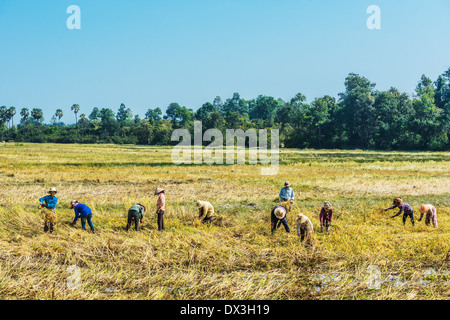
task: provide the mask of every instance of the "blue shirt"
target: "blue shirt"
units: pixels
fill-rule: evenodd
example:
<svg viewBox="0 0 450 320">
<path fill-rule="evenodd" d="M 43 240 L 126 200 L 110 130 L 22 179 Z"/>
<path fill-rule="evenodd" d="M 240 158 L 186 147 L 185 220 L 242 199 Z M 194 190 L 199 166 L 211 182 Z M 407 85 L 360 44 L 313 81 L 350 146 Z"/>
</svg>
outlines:
<svg viewBox="0 0 450 320">
<path fill-rule="evenodd" d="M 75 218 L 73 222 L 75 223 L 79 217 L 85 217 L 91 215 L 92 213 L 91 209 L 87 206 L 83 204 L 77 204 L 74 209 L 75 213 Z"/>
<path fill-rule="evenodd" d="M 51 195 L 47 195 L 47 196 L 40 198 L 39 201 L 43 204 L 44 204 L 49 208 L 53 209 L 56 208 L 57 202 L 58 202 L 58 198 L 56 197 L 52 197 Z"/>
<path fill-rule="evenodd" d="M 280 192 L 279 195 L 279 196 L 283 202 L 284 201 L 294 200 L 295 194 L 293 189 L 289 187 L 283 187 Z"/>
</svg>

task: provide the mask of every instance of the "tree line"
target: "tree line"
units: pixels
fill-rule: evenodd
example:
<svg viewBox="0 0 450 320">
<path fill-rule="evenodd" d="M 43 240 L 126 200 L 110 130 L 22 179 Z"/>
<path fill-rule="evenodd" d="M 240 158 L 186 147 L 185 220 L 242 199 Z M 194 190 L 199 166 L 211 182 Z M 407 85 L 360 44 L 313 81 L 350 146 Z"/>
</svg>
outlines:
<svg viewBox="0 0 450 320">
<path fill-rule="evenodd" d="M 309 104 L 304 94 L 298 93 L 288 101 L 270 96 L 260 95 L 256 98 L 248 100 L 242 99 L 238 92 L 224 101 L 218 96 L 211 102 L 207 102 L 195 111 L 191 109 L 174 102 L 168 106 L 164 115 L 160 108 L 148 109 L 143 119 L 122 103 L 116 113 L 110 108 L 93 108 L 89 114 L 85 113 L 78 114 L 81 110 L 77 103 L 70 108 L 75 117 L 75 125 L 66 125 L 60 121 L 64 114 L 62 109 L 57 109 L 49 124 L 44 124 L 43 111 L 39 108 L 21 108 L 20 113 L 20 123 L 14 126 L 14 117 L 17 110 L 13 107 L 0 106 L 0 135 L 2 140 L 13 140 L 17 142 L 94 143 L 138 144 L 147 145 L 172 145 L 171 134 L 174 129 L 184 128 L 193 133 L 194 121 L 202 121 L 204 131 L 210 128 L 220 129 L 225 136 L 225 129 L 280 129 L 280 141 L 285 147 L 300 148 L 355 148 L 385 150 L 450 150 L 450 68 L 434 81 L 424 75 L 420 78 L 413 94 L 402 93 L 393 87 L 386 91 L 376 90 L 375 84 L 358 74 L 350 73 L 345 80 L 345 92 L 339 94 L 337 99 L 328 95 L 316 98 Z"/>
</svg>

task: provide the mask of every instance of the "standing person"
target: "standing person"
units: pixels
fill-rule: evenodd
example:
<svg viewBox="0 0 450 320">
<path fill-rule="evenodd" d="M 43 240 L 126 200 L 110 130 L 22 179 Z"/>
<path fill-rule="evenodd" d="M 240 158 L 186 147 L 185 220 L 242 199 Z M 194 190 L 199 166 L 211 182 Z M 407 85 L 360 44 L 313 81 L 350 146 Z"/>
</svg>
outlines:
<svg viewBox="0 0 450 320">
<path fill-rule="evenodd" d="M 286 208 L 283 206 L 276 206 L 272 209 L 271 214 L 271 232 L 273 235 L 275 231 L 283 224 L 287 233 L 290 233 L 290 229 L 287 221 L 286 216 L 288 212 Z"/>
<path fill-rule="evenodd" d="M 390 207 L 386 209 L 383 210 L 385 211 L 390 210 L 396 208 L 400 208 L 399 212 L 395 215 L 390 218 L 394 218 L 398 216 L 403 212 L 403 225 L 405 225 L 406 221 L 407 218 L 410 217 L 411 222 L 413 226 L 415 225 L 413 213 L 413 208 L 408 204 L 403 202 L 403 201 L 400 197 L 396 197 L 393 202 L 393 206 Z"/>
<path fill-rule="evenodd" d="M 48 193 L 50 194 L 39 199 L 40 203 L 40 208 L 44 208 L 49 209 L 42 212 L 44 212 L 44 232 L 46 232 L 50 231 L 51 234 L 54 230 L 54 226 L 56 223 L 56 207 L 58 202 L 58 198 L 55 196 L 57 192 L 56 188 L 52 187 Z"/>
<path fill-rule="evenodd" d="M 95 229 L 93 224 L 92 221 L 92 210 L 87 206 L 78 202 L 79 201 L 73 200 L 70 203 L 75 212 L 75 218 L 72 224 L 74 227 L 79 217 L 81 219 L 82 229 L 86 231 L 86 221 L 87 221 L 91 229 L 92 233 L 95 233 Z"/>
<path fill-rule="evenodd" d="M 319 217 L 320 219 L 321 232 L 323 232 L 323 227 L 325 226 L 327 232 L 330 230 L 332 219 L 333 210 L 330 202 L 326 201 L 325 200 L 324 204 L 321 209 Z"/>
<path fill-rule="evenodd" d="M 297 229 L 297 233 L 300 238 L 301 243 L 302 243 L 306 240 L 310 245 L 312 241 L 313 225 L 310 219 L 306 216 L 300 213 L 297 217 L 296 221 Z"/>
<path fill-rule="evenodd" d="M 139 232 L 139 223 L 143 223 L 143 216 L 145 212 L 146 209 L 144 205 L 139 204 L 135 204 L 129 208 L 128 215 L 128 221 L 126 229 L 126 231 L 128 231 L 131 225 L 132 220 L 134 220 L 135 226 L 135 230 Z"/>
<path fill-rule="evenodd" d="M 294 190 L 290 187 L 291 185 L 289 181 L 286 181 L 283 188 L 282 187 L 279 194 L 280 200 L 280 202 L 291 201 L 293 201 L 295 197 L 295 195 Z"/>
<path fill-rule="evenodd" d="M 165 204 L 165 189 L 159 188 L 157 188 L 154 194 L 158 196 L 157 203 L 157 209 L 156 211 L 157 215 L 158 231 L 160 231 L 165 230 L 164 225 Z"/>
<path fill-rule="evenodd" d="M 199 210 L 199 217 L 197 218 L 201 219 L 204 216 L 202 223 L 211 223 L 212 221 L 212 217 L 214 213 L 214 208 L 211 203 L 204 201 L 202 201 L 198 200 L 196 205 Z"/>
<path fill-rule="evenodd" d="M 421 204 L 420 210 L 419 210 L 421 214 L 419 220 L 418 218 L 419 223 L 422 219 L 424 214 L 426 214 L 425 223 L 428 227 L 429 226 L 431 221 L 433 225 L 436 229 L 438 227 L 437 216 L 436 208 L 433 205 L 429 204 L 423 204 L 422 206 Z"/>
<path fill-rule="evenodd" d="M 56 188 L 52 187 L 49 192 L 48 190 L 48 193 L 50 194 L 39 199 L 40 202 L 42 207 L 44 207 L 56 213 L 56 207 L 58 202 L 58 198 L 55 196 L 57 192 Z"/>
</svg>

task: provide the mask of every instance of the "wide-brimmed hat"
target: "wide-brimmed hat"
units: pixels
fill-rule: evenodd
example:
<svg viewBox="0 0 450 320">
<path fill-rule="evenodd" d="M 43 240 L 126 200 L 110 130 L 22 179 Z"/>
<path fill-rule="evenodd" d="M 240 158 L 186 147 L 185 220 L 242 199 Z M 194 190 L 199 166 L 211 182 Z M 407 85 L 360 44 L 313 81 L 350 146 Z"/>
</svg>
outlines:
<svg viewBox="0 0 450 320">
<path fill-rule="evenodd" d="M 429 211 L 430 209 L 429 205 L 423 204 L 422 206 L 421 204 L 420 210 L 419 208 L 420 213 L 424 213 Z"/>
<path fill-rule="evenodd" d="M 156 195 L 166 190 L 162 188 L 156 188 L 154 195 Z"/>
<path fill-rule="evenodd" d="M 332 208 L 332 206 L 330 202 L 329 201 L 325 201 L 324 204 L 324 209 L 326 209 L 327 210 Z"/>
<path fill-rule="evenodd" d="M 281 208 L 276 208 L 274 211 L 274 215 L 279 219 L 281 220 L 282 219 L 286 216 L 286 211 Z"/>
<path fill-rule="evenodd" d="M 53 188 L 49 188 L 51 189 L 47 192 L 49 193 L 53 192 L 57 193 L 57 192 L 56 188 L 52 187 Z"/>
<path fill-rule="evenodd" d="M 197 208 L 200 208 L 204 206 L 204 202 L 199 200 L 198 200 L 196 204 Z"/>
<path fill-rule="evenodd" d="M 307 221 L 307 217 L 303 214 L 302 213 L 298 214 L 296 221 L 301 224 L 302 224 Z"/>
<path fill-rule="evenodd" d="M 286 187 L 290 187 L 291 185 L 292 184 L 288 181 L 285 181 L 284 186 Z"/>
<path fill-rule="evenodd" d="M 73 207 L 73 205 L 78 203 L 78 201 L 76 200 L 71 200 L 70 205 L 70 207 Z"/>
<path fill-rule="evenodd" d="M 398 206 L 402 205 L 403 201 L 402 198 L 398 197 L 394 199 L 393 203 L 394 205 L 398 205 Z"/>
</svg>

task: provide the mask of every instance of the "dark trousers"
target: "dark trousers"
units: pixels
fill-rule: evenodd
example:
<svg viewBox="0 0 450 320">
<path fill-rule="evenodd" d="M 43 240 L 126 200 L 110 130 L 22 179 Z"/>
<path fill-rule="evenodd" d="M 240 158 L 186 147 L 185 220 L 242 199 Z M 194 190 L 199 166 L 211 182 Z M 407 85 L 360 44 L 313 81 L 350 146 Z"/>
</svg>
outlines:
<svg viewBox="0 0 450 320">
<path fill-rule="evenodd" d="M 50 233 L 53 233 L 54 229 L 54 225 L 53 222 L 47 222 L 46 220 L 44 227 L 44 232 L 46 232 L 50 231 Z"/>
<path fill-rule="evenodd" d="M 83 230 L 86 230 L 86 221 L 87 221 L 93 233 L 95 231 L 94 224 L 93 226 L 92 219 L 92 214 L 89 215 L 84 217 L 81 217 L 81 222 Z"/>
<path fill-rule="evenodd" d="M 164 230 L 165 229 L 164 226 L 164 215 L 165 211 L 163 210 L 162 210 L 157 214 L 158 216 L 157 220 L 158 226 L 158 231 Z"/>
<path fill-rule="evenodd" d="M 307 232 L 305 229 L 301 228 L 300 229 L 300 239 L 302 243 L 305 239 Z"/>
<path fill-rule="evenodd" d="M 44 232 L 48 232 L 50 229 L 50 233 L 52 233 L 54 229 L 54 225 L 56 222 L 56 217 L 55 212 L 56 212 L 54 208 L 48 208 L 53 211 L 45 211 L 44 216 Z"/>
<path fill-rule="evenodd" d="M 413 211 L 409 212 L 411 213 L 406 213 L 406 211 L 403 215 L 403 223 L 405 226 L 406 220 L 409 216 L 411 221 L 411 222 L 413 226 L 415 225 L 413 213 Z"/>
<path fill-rule="evenodd" d="M 281 225 L 282 223 L 285 228 L 286 232 L 290 233 L 290 229 L 288 225 L 288 223 L 286 217 L 282 219 L 272 219 L 272 235 Z"/>
<path fill-rule="evenodd" d="M 325 218 L 323 220 L 323 227 L 325 227 L 326 231 L 329 231 L 331 225 L 330 220 L 329 220 Z"/>
<path fill-rule="evenodd" d="M 129 211 L 128 214 L 128 221 L 126 229 L 128 231 L 131 225 L 132 221 L 133 220 L 134 220 L 135 226 L 135 230 L 138 231 L 139 231 L 139 227 L 140 217 L 138 212 L 134 211 Z"/>
<path fill-rule="evenodd" d="M 202 223 L 212 223 L 212 216 L 211 216 L 207 218 L 205 217 L 202 221 Z"/>
</svg>

